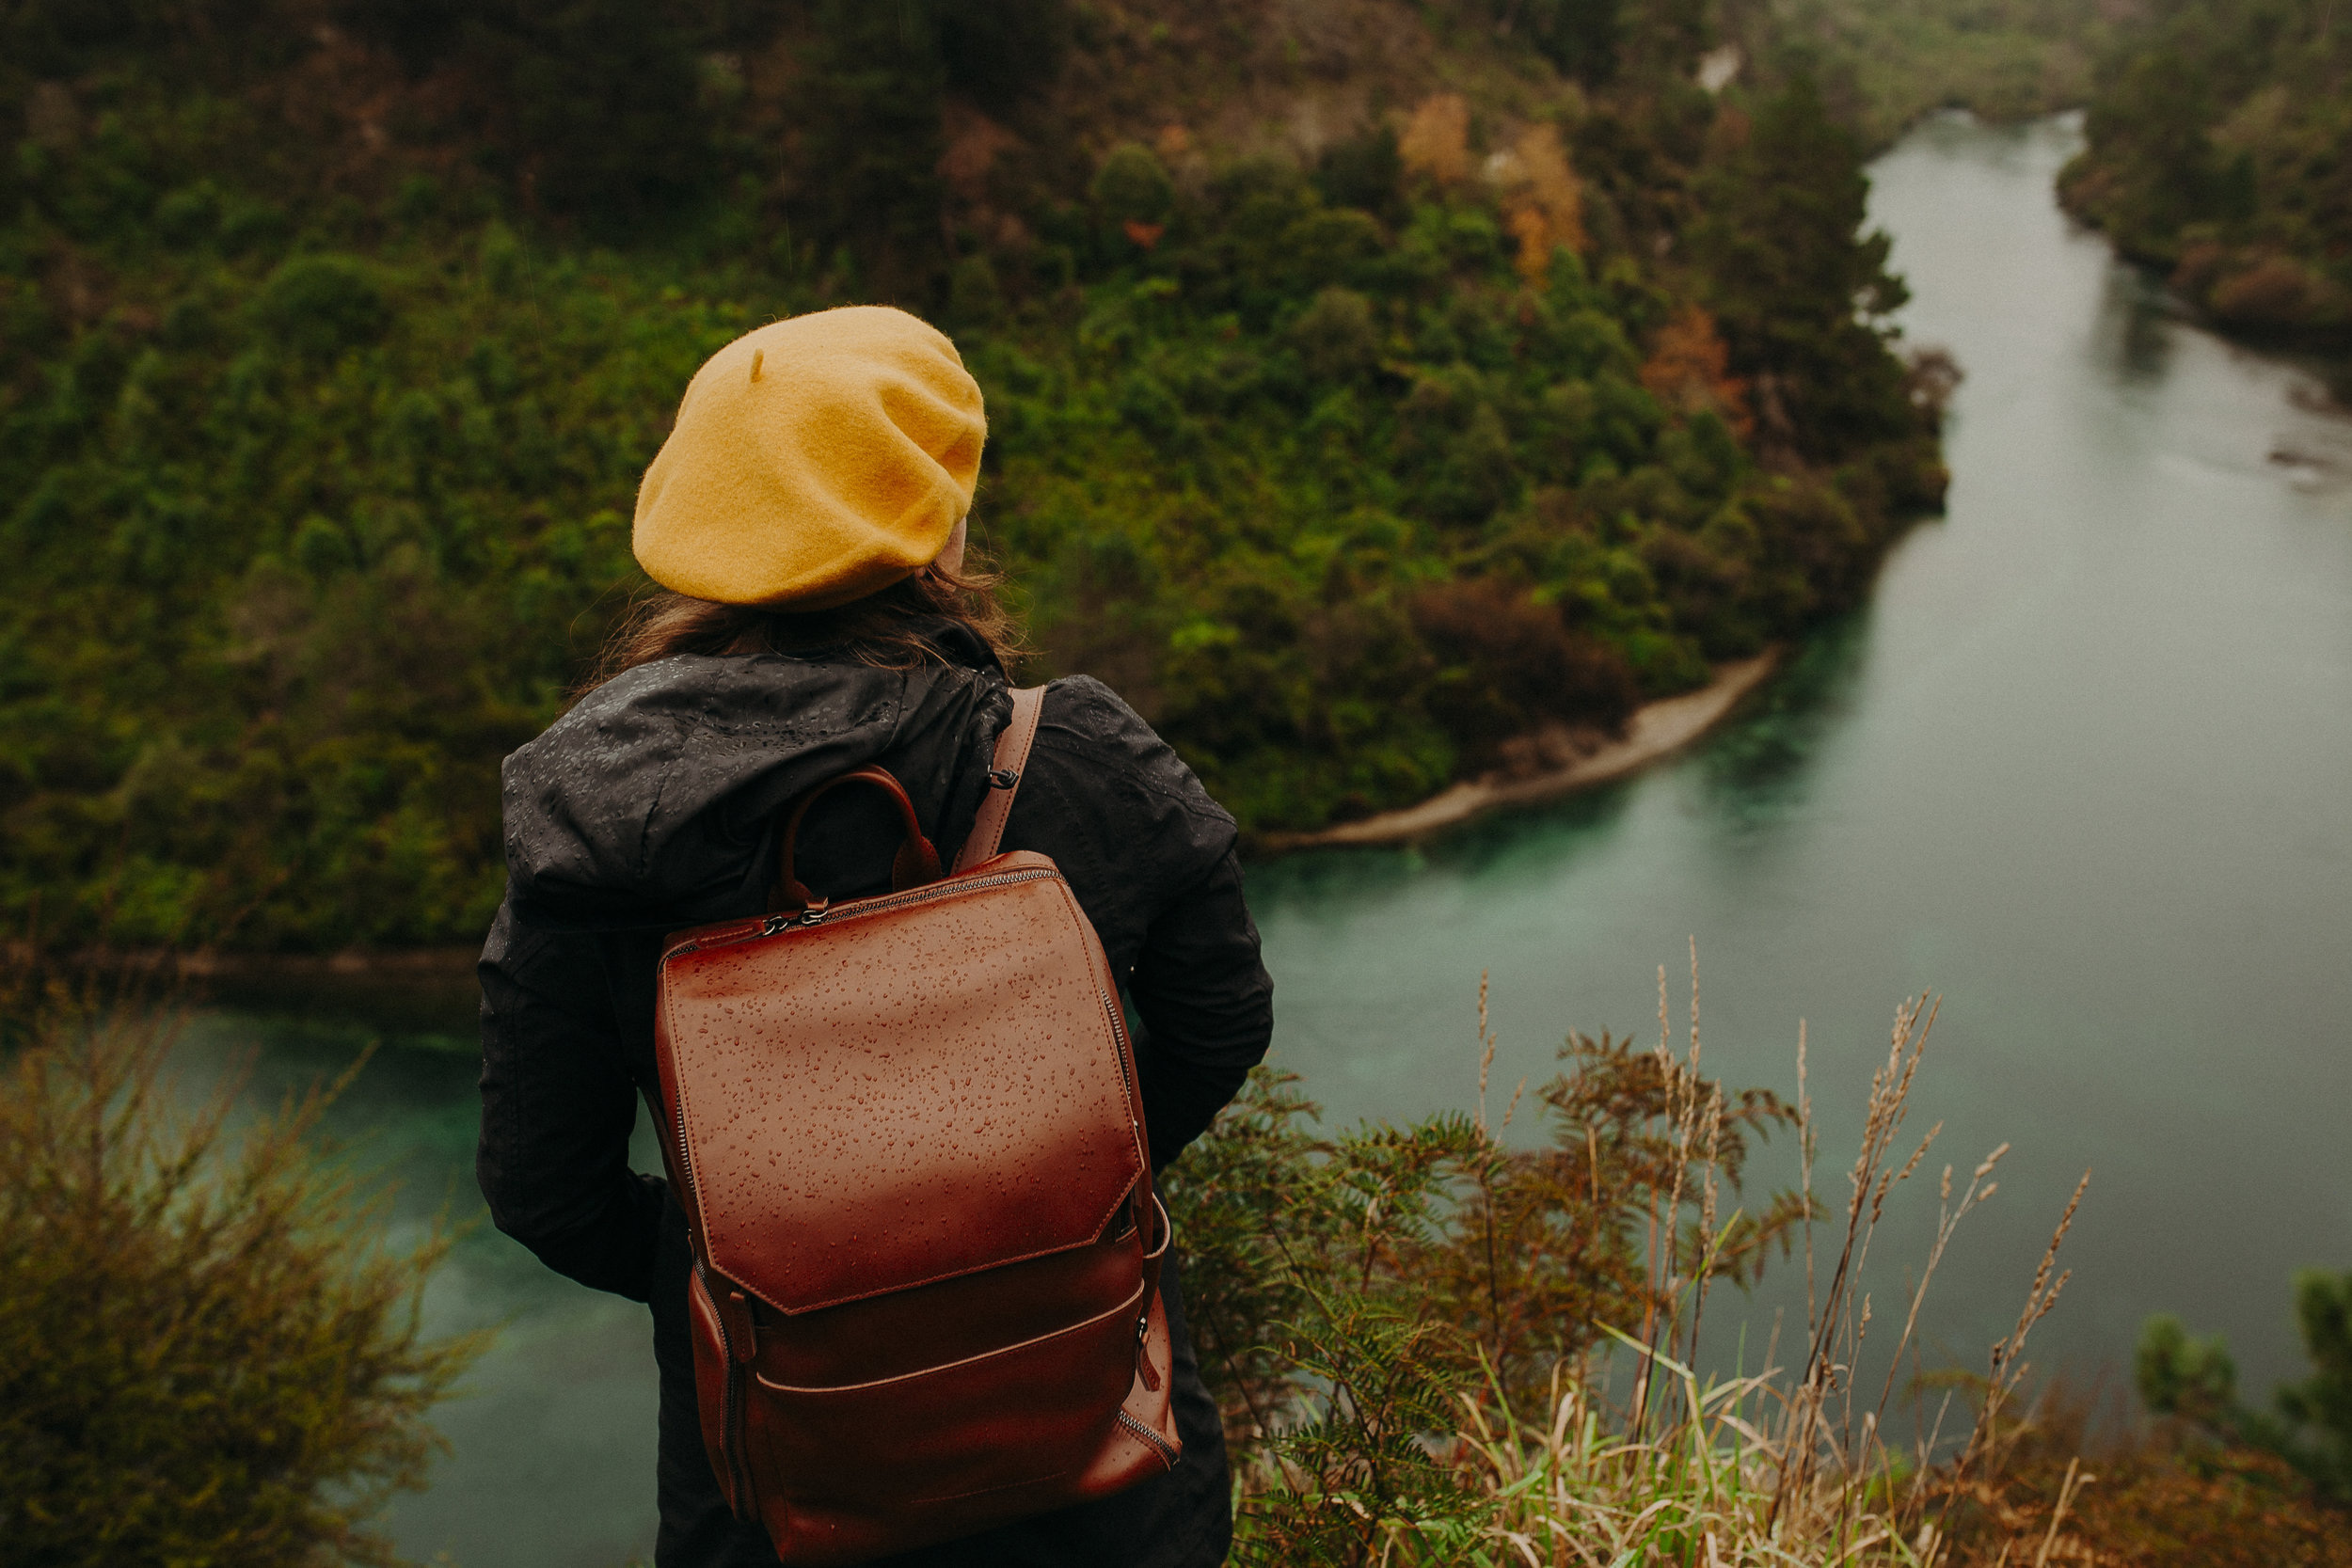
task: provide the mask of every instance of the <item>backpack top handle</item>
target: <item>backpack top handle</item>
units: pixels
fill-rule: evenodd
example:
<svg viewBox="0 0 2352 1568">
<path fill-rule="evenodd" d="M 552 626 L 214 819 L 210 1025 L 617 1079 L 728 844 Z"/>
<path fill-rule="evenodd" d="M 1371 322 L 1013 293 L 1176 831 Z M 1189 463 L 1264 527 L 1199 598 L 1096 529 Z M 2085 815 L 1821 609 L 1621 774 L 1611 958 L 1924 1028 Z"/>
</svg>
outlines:
<svg viewBox="0 0 2352 1568">
<path fill-rule="evenodd" d="M 917 814 L 902 784 L 885 768 L 869 764 L 808 790 L 792 804 L 780 842 L 777 877 L 768 899 L 768 912 L 799 915 L 813 909 L 821 912 L 831 900 L 812 894 L 793 874 L 796 837 L 807 810 L 822 795 L 842 784 L 860 783 L 882 789 L 898 807 L 905 835 L 892 863 L 893 893 L 939 880 L 943 866 L 935 847 L 922 832 Z M 988 790 L 952 871 L 961 876 L 996 853 L 1041 718 L 1044 690 L 1042 687 L 1012 689 L 1012 715 L 995 743 L 988 778 Z"/>
<path fill-rule="evenodd" d="M 942 866 L 937 851 L 923 832 L 914 808 L 902 784 L 889 771 L 878 766 L 866 766 L 806 791 L 794 804 L 780 838 L 777 877 L 768 901 L 769 912 L 801 913 L 826 909 L 831 899 L 812 894 L 794 875 L 795 842 L 803 821 L 809 808 L 827 792 L 844 784 L 865 784 L 883 790 L 897 807 L 905 834 L 892 863 L 892 891 L 898 892 L 939 879 Z"/>
</svg>

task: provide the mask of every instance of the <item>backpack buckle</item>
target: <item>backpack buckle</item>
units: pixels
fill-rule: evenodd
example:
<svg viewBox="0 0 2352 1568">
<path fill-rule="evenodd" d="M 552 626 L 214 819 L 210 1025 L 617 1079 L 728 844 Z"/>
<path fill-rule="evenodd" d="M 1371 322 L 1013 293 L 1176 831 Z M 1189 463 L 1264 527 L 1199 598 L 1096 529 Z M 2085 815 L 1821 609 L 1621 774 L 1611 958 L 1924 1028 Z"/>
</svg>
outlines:
<svg viewBox="0 0 2352 1568">
<path fill-rule="evenodd" d="M 1009 790 L 1014 788 L 1020 778 L 1019 771 L 1008 768 L 991 768 L 987 772 L 988 784 L 993 788 Z"/>
</svg>

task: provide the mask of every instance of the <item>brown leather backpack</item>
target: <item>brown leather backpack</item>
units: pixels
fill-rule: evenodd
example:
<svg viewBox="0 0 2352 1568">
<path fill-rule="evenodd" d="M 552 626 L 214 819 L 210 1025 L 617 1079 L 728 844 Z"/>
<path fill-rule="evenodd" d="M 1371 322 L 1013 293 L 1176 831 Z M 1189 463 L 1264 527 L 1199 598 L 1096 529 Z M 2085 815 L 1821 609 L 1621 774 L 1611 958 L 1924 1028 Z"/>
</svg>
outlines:
<svg viewBox="0 0 2352 1568">
<path fill-rule="evenodd" d="M 699 927 L 670 938 L 660 964 L 657 1037 L 670 1176 L 689 1220 L 695 1264 L 689 1287 L 701 1421 L 711 1464 L 738 1517 L 761 1521 L 786 1564 L 854 1563 L 1111 1493 L 1173 1466 L 1182 1451 L 1169 1405 L 1171 1343 L 1156 1284 L 1169 1228 L 1152 1189 L 1136 1068 L 1113 976 L 1093 928 L 1048 856 L 995 852 L 1042 705 L 1038 689 L 1015 692 L 1014 717 L 995 749 L 990 792 L 951 874 L 944 876 L 903 787 L 882 768 L 865 767 L 805 794 L 787 810 L 770 915 Z M 833 905 L 793 875 L 795 839 L 810 803 L 851 783 L 883 790 L 905 826 L 890 894 Z"/>
</svg>

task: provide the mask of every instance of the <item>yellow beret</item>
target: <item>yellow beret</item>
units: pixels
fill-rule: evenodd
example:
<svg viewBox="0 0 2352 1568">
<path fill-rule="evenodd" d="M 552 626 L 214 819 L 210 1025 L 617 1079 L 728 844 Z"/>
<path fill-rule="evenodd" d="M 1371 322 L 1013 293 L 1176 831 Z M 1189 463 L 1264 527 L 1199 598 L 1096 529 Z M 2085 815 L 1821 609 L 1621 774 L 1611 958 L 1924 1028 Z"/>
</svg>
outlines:
<svg viewBox="0 0 2352 1568">
<path fill-rule="evenodd" d="M 986 428 L 982 395 L 947 337 L 912 315 L 885 307 L 850 307 L 803 315 L 758 328 L 719 350 L 690 382 L 672 431 L 642 480 L 631 543 L 638 562 L 656 581 L 683 594 L 727 603 L 817 610 L 847 603 L 902 580 L 936 558 L 971 504 Z"/>
</svg>

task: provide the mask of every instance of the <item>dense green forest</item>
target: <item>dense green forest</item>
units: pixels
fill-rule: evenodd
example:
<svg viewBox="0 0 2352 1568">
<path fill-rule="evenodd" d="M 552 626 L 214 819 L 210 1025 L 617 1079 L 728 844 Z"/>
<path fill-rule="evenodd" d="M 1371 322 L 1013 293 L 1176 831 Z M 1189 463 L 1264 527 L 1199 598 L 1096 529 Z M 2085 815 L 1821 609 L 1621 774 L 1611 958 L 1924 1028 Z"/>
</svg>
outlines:
<svg viewBox="0 0 2352 1568">
<path fill-rule="evenodd" d="M 1719 0 L 1720 26 L 1740 50 L 1743 62 L 1767 85 L 1805 73 L 1818 80 L 1834 114 L 1858 129 L 1871 147 L 1886 145 L 1923 114 L 1941 108 L 1965 108 L 1989 120 L 2014 121 L 2078 105 L 2089 97 L 2095 63 L 2141 9 L 2139 0 Z"/>
<path fill-rule="evenodd" d="M 500 896 L 496 765 L 557 712 L 609 623 L 641 586 L 627 547 L 634 484 L 700 358 L 752 325 L 833 302 L 891 300 L 946 325 L 986 388 L 993 428 L 975 527 L 1030 619 L 1038 674 L 1089 669 L 1125 691 L 1255 832 L 1305 829 L 1418 799 L 1459 776 L 1541 761 L 1857 597 L 1900 521 L 1940 499 L 1935 405 L 1947 371 L 1906 365 L 1884 320 L 1904 295 L 1863 222 L 1862 143 L 1803 74 L 1708 92 L 1693 69 L 1715 40 L 1695 0 L 1330 0 L 1319 5 L 792 0 L 10 0 L 0 42 L 0 92 L 22 115 L 0 181 L 0 529 L 13 567 L 0 610 L 0 899 L 19 937 L 310 949 L 469 941 Z"/>
<path fill-rule="evenodd" d="M 2060 181 L 2069 210 L 2104 229 L 2126 255 L 2167 270 L 2177 292 L 2227 327 L 2260 335 L 2339 345 L 2352 340 L 2352 16 L 2328 0 L 2176 0 L 2105 60 L 2088 119 L 2089 147 Z"/>
</svg>

